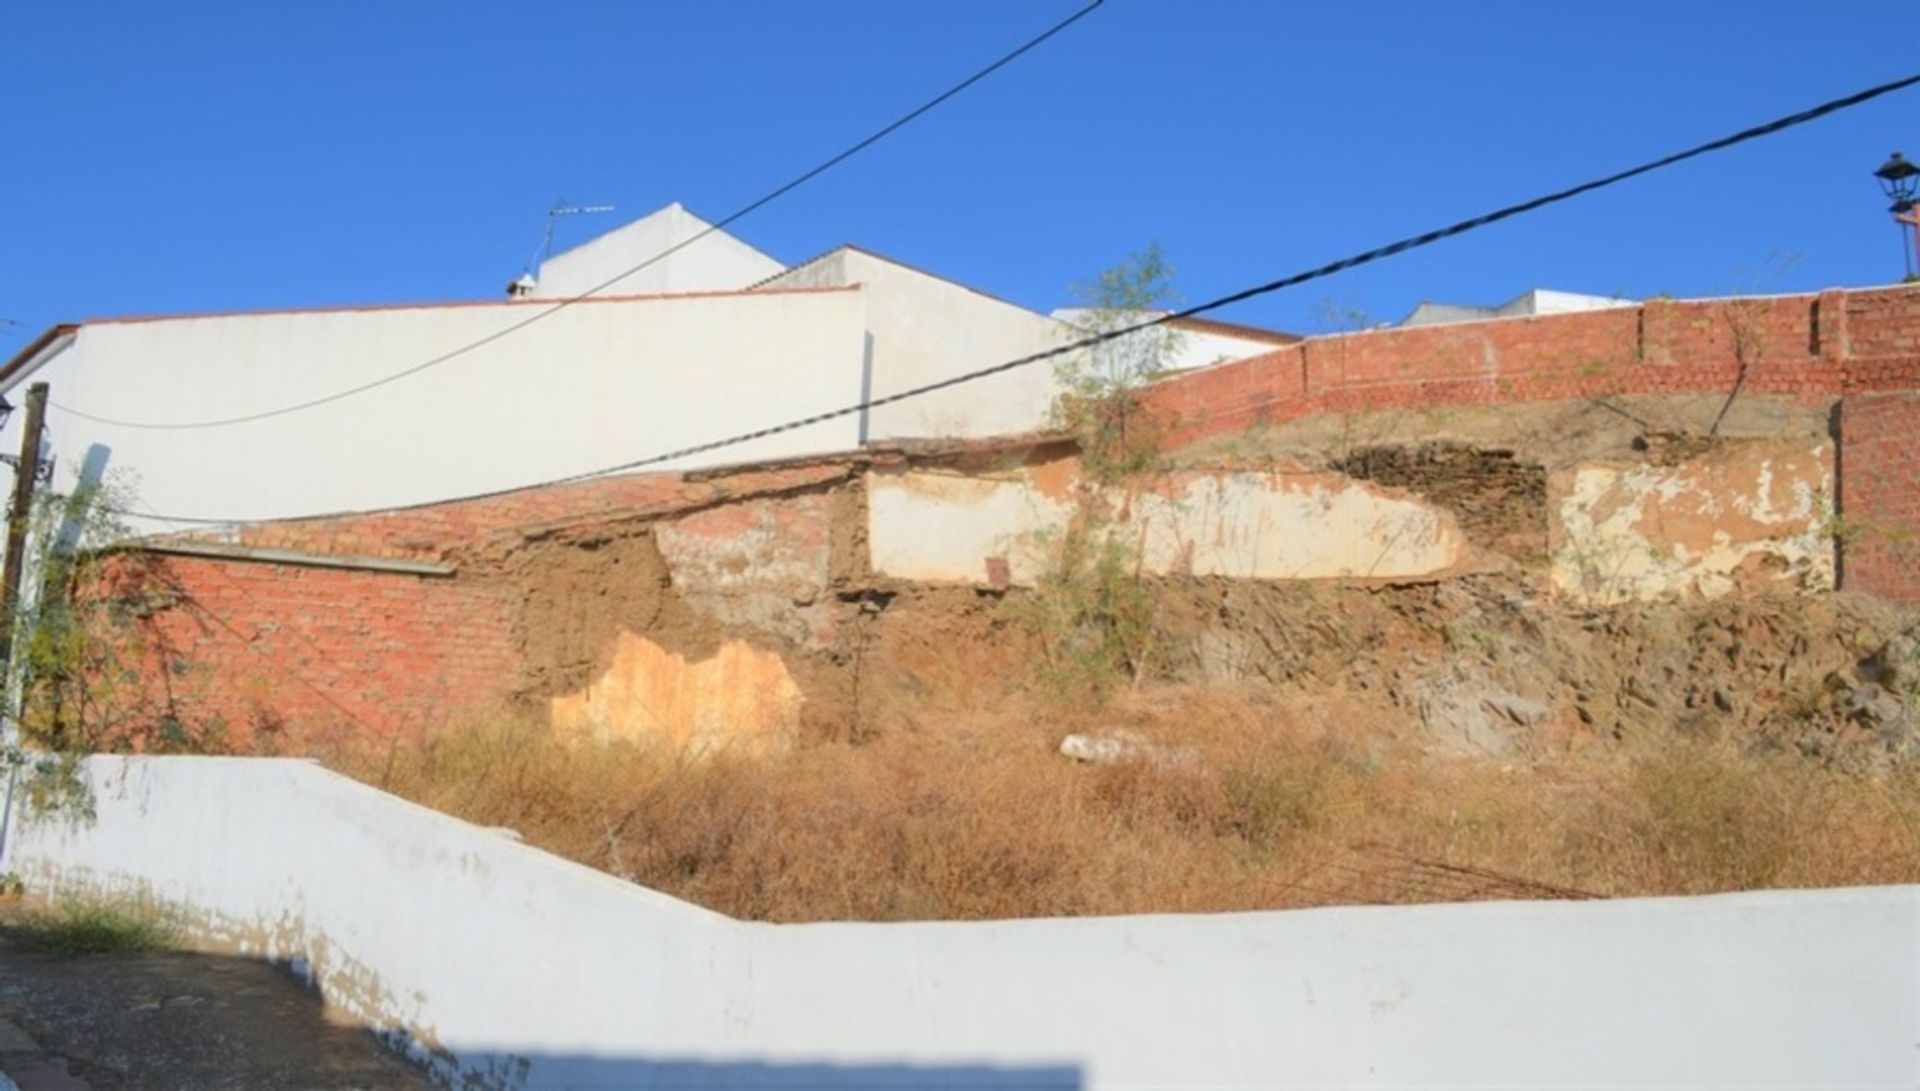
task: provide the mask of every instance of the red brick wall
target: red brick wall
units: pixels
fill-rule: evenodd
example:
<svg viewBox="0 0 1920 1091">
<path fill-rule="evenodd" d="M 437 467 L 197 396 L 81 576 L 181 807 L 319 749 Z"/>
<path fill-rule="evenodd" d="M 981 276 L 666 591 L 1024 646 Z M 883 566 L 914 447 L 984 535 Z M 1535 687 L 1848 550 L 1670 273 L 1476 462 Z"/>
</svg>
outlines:
<svg viewBox="0 0 1920 1091">
<path fill-rule="evenodd" d="M 1146 402 L 1167 415 L 1171 442 L 1184 443 L 1315 413 L 1455 404 L 1493 404 L 1641 393 L 1704 393 L 1728 390 L 1746 363 L 1746 391 L 1819 399 L 1856 391 L 1920 387 L 1920 288 L 1904 287 L 1868 291 L 1696 301 L 1660 301 L 1601 311 L 1376 331 L 1314 339 L 1254 358 L 1187 373 L 1151 387 Z"/>
<path fill-rule="evenodd" d="M 635 474 L 550 487 L 519 490 L 481 499 L 338 516 L 276 521 L 242 527 L 237 537 L 225 532 L 207 536 L 250 546 L 410 560 L 438 560 L 483 546 L 507 531 L 611 511 L 626 514 L 665 513 L 716 502 L 729 497 L 794 487 L 846 474 L 844 465 L 828 461 L 797 464 L 692 483 L 673 473 Z"/>
<path fill-rule="evenodd" d="M 235 746 L 271 747 L 278 732 L 298 745 L 310 741 L 428 730 L 465 710 L 498 704 L 522 679 L 513 626 L 526 591 L 503 580 L 492 545 L 511 545 L 546 524 L 609 515 L 669 515 L 725 501 L 804 487 L 846 476 L 846 464 L 821 461 L 688 482 L 677 474 L 638 475 L 511 493 L 487 499 L 355 515 L 256 524 L 220 540 L 318 554 L 450 561 L 457 573 L 450 577 L 146 553 L 145 567 L 162 606 L 137 623 L 143 670 L 137 691 L 156 719 L 169 716 L 197 730 L 218 724 Z"/>
<path fill-rule="evenodd" d="M 507 600 L 483 581 L 173 556 L 150 556 L 145 581 L 162 606 L 133 623 L 144 674 L 139 695 L 156 717 L 169 716 L 195 731 L 215 731 L 235 745 L 271 748 L 281 733 L 300 743 L 385 735 L 430 726 L 461 710 L 496 700 L 518 675 Z"/>
<path fill-rule="evenodd" d="M 1840 424 L 1840 512 L 1843 522 L 1841 558 L 1843 586 L 1900 602 L 1920 602 L 1920 391 L 1853 394 L 1842 401 Z"/>
</svg>

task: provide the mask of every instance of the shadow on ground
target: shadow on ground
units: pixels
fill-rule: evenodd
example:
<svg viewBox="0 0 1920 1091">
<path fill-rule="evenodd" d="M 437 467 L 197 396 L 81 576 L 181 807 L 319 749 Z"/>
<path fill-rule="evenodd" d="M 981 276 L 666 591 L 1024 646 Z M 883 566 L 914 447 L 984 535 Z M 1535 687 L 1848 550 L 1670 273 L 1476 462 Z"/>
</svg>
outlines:
<svg viewBox="0 0 1920 1091">
<path fill-rule="evenodd" d="M 287 972 L 261 960 L 181 951 L 125 951 L 75 955 L 45 951 L 6 914 L 0 914 L 0 1070 L 23 1091 L 342 1091 L 410 1091 L 435 1087 L 435 1082 L 368 1030 L 330 1015 L 319 995 Z M 1081 1070 L 1069 1065 L 1032 1066 L 786 1063 L 575 1055 L 529 1055 L 483 1050 L 463 1052 L 460 1075 L 445 1074 L 462 1091 L 656 1088 L 677 1091 L 809 1091 L 813 1089 L 987 1091 L 1082 1091 Z"/>
<path fill-rule="evenodd" d="M 319 996 L 286 972 L 258 960 L 175 951 L 63 955 L 37 950 L 25 935 L 0 919 L 0 1071 L 12 1076 L 22 1090 L 159 1091 L 358 1088 L 367 1091 L 410 1091 L 434 1087 L 426 1075 L 386 1048 L 368 1031 L 329 1017 Z"/>
</svg>

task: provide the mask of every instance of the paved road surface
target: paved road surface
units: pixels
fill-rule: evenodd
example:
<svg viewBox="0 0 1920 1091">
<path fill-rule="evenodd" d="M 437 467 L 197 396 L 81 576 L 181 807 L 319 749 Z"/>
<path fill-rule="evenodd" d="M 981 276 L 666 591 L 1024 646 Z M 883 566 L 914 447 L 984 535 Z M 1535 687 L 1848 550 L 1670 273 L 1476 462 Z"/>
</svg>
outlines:
<svg viewBox="0 0 1920 1091">
<path fill-rule="evenodd" d="M 316 994 L 285 973 L 253 960 L 179 952 L 120 953 L 61 958 L 29 948 L 0 915 L 0 1069 L 20 1091 L 246 1091 L 268 1088 L 289 1091 L 416 1091 L 434 1086 L 423 1074 L 381 1046 L 368 1031 L 330 1019 Z M 0 1091 L 12 1091 L 6 1078 L 0 1077 Z"/>
</svg>

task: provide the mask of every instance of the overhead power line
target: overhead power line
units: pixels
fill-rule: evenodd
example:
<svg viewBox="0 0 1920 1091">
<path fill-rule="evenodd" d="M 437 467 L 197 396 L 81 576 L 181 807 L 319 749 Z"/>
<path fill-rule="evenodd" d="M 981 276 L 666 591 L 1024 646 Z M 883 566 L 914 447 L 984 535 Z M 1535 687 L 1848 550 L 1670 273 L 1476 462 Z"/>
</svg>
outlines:
<svg viewBox="0 0 1920 1091">
<path fill-rule="evenodd" d="M 1051 39 L 1101 6 L 1106 0 L 1094 0 L 974 73 L 831 157 L 685 239 L 581 293 L 560 300 L 494 332 L 396 372 L 331 394 L 267 410 L 227 417 L 181 422 L 149 422 L 107 418 L 50 401 L 50 407 L 77 418 L 120 427 L 148 430 L 179 430 L 222 427 L 264 420 L 332 403 L 393 383 L 451 361 L 506 338 L 574 304 L 594 296 L 745 217 L 848 160 L 940 106 Z"/>
<path fill-rule="evenodd" d="M 567 484 L 638 469 L 747 443 L 969 383 L 1095 346 L 1171 322 L 1204 314 L 1239 302 L 1303 284 L 1422 247 L 1623 182 L 1681 162 L 1783 131 L 1920 83 L 1920 73 L 1888 82 L 1632 167 L 1413 236 L 1409 236 L 1333 262 L 1251 286 L 1166 315 L 893 393 L 783 422 L 567 476 L 402 506 L 412 508 L 483 499 L 536 488 Z M 223 524 L 262 520 L 159 516 L 169 522 Z M 355 513 L 344 512 L 310 517 L 323 518 Z"/>
</svg>

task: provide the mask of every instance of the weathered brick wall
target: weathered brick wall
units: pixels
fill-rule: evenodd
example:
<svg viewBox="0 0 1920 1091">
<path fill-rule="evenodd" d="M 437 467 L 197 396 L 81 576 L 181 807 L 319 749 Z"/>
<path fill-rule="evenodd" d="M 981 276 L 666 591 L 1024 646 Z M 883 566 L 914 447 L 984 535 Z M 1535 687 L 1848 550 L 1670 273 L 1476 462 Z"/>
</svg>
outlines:
<svg viewBox="0 0 1920 1091">
<path fill-rule="evenodd" d="M 138 695 L 158 718 L 174 719 L 193 733 L 211 733 L 236 745 L 271 749 L 284 733 L 301 744 L 417 729 L 498 698 L 517 676 L 518 662 L 511 643 L 510 602 L 497 586 L 454 578 L 173 556 L 150 557 L 143 576 L 158 607 L 132 622 L 144 674 Z"/>
<path fill-rule="evenodd" d="M 1165 414 L 1170 442 L 1181 444 L 1319 413 L 1467 404 L 1497 404 L 1634 394 L 1723 392 L 1731 389 L 1745 368 L 1745 392 L 1843 401 L 1838 488 L 1849 538 L 1842 560 L 1842 586 L 1901 601 L 1920 601 L 1920 415 L 1911 394 L 1881 394 L 1920 389 L 1920 285 L 1859 291 L 1695 301 L 1650 301 L 1638 306 L 1563 315 L 1387 330 L 1309 340 L 1260 357 L 1192 372 L 1158 384 L 1147 393 L 1148 405 Z"/>
<path fill-rule="evenodd" d="M 269 748 L 282 733 L 299 746 L 313 741 L 426 730 L 470 710 L 494 707 L 515 693 L 526 673 L 515 624 L 527 606 L 527 590 L 504 576 L 500 563 L 505 551 L 552 526 L 619 513 L 623 517 L 667 516 L 847 477 L 846 464 L 820 461 L 689 481 L 676 474 L 633 475 L 447 504 L 354 515 L 256 524 L 217 537 L 223 543 L 317 554 L 449 563 L 456 574 L 448 576 L 148 553 L 142 567 L 156 608 L 143 611 L 136 628 L 143 676 L 134 689 L 158 719 L 173 718 L 194 731 L 218 726 L 234 745 Z"/>
<path fill-rule="evenodd" d="M 1920 391 L 1851 394 L 1842 402 L 1840 422 L 1840 512 L 1843 522 L 1841 559 L 1843 586 L 1900 602 L 1920 602 Z"/>
<path fill-rule="evenodd" d="M 1817 399 L 1858 391 L 1920 387 L 1920 288 L 1906 287 L 1868 291 L 1694 301 L 1658 301 L 1601 311 L 1376 331 L 1317 338 L 1258 357 L 1191 372 L 1158 384 L 1146 394 L 1149 406 L 1166 414 L 1171 442 L 1184 443 L 1317 413 L 1467 404 L 1501 404 L 1625 394 L 1718 392 L 1730 389 L 1745 367 L 1745 391 Z"/>
</svg>

